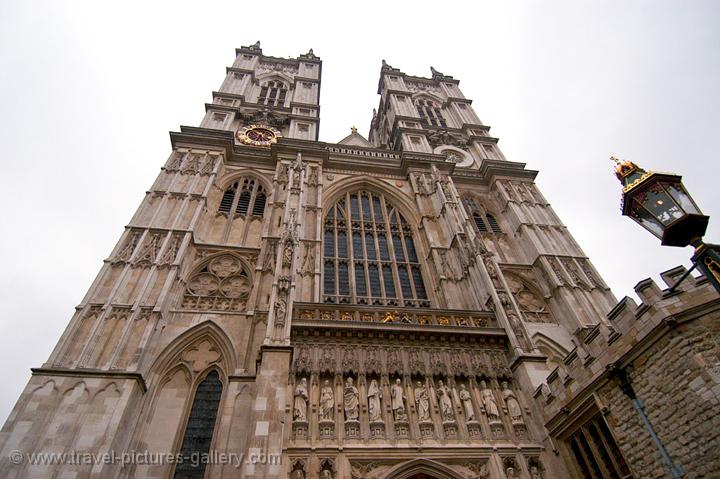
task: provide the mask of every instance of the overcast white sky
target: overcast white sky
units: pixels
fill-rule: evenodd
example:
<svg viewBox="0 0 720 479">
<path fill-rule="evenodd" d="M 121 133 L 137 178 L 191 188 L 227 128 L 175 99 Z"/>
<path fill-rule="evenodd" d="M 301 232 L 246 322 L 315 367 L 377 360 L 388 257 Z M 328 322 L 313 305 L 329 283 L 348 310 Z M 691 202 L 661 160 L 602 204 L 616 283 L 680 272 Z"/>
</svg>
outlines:
<svg viewBox="0 0 720 479">
<path fill-rule="evenodd" d="M 0 393 L 0 422 L 7 416 L 29 377 L 29 368 L 43 364 L 78 304 L 170 152 L 169 133 L 184 125 L 197 126 L 234 56 L 234 48 L 261 40 L 265 55 L 296 56 L 312 48 L 323 60 L 320 140 L 334 142 L 346 136 L 354 124 L 366 135 L 373 107 L 379 102 L 376 94 L 381 58 L 408 74 L 428 76 L 430 66 L 461 80 L 460 86 L 509 158 L 539 170 L 538 185 L 618 297 L 630 294 L 637 281 L 688 261 L 692 249 L 667 248 L 619 212 L 620 187 L 610 170 L 609 154 L 627 157 L 651 169 L 679 172 L 705 213 L 713 216 L 707 240 L 720 242 L 718 176 L 720 105 L 720 1 L 679 1 L 347 2 L 98 2 L 5 0 L 0 5 L 0 145 L 2 149 L 0 264 L 0 360 L 3 383 Z"/>
</svg>

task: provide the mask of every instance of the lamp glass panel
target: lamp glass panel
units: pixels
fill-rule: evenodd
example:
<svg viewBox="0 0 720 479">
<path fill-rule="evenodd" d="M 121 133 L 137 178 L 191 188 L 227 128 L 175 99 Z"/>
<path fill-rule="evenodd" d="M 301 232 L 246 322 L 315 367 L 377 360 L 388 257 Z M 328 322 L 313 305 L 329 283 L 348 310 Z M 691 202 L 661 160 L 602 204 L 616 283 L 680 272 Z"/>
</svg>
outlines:
<svg viewBox="0 0 720 479">
<path fill-rule="evenodd" d="M 644 228 L 659 238 L 662 238 L 664 226 L 660 221 L 643 208 L 637 201 L 633 206 L 630 216 Z"/>
<path fill-rule="evenodd" d="M 642 205 L 654 216 L 662 223 L 666 225 L 671 223 L 676 220 L 683 217 L 686 214 L 678 206 L 667 192 L 658 185 L 647 190 L 642 198 Z"/>
<path fill-rule="evenodd" d="M 683 184 L 678 184 L 664 183 L 663 185 L 673 198 L 680 206 L 684 210 L 688 213 L 693 214 L 701 214 L 700 210 L 695 204 L 691 197 L 687 193 L 682 185 Z"/>
</svg>

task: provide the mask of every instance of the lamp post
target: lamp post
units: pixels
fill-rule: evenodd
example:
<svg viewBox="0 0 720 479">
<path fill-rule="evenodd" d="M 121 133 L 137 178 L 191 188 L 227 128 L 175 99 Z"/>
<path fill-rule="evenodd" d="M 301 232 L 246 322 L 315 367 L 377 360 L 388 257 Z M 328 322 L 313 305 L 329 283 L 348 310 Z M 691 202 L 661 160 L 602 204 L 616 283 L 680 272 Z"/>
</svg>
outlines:
<svg viewBox="0 0 720 479">
<path fill-rule="evenodd" d="M 691 259 L 694 266 L 700 269 L 716 290 L 720 293 L 720 245 L 707 244 L 702 241 L 710 218 L 703 214 L 682 183 L 682 177 L 674 174 L 646 171 L 630 161 L 610 157 L 616 163 L 615 172 L 623 187 L 623 192 L 621 208 L 623 216 L 628 216 L 661 240 L 662 245 L 683 247 L 691 245 L 696 249 Z"/>
</svg>

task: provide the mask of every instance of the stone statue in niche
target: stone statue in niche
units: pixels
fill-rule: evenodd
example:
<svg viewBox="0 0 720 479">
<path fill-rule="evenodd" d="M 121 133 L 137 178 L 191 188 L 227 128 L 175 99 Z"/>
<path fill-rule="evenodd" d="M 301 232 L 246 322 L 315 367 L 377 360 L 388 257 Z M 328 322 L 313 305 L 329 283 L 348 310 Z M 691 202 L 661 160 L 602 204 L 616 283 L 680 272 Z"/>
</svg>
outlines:
<svg viewBox="0 0 720 479">
<path fill-rule="evenodd" d="M 440 271 L 443 276 L 448 277 L 452 277 L 452 271 L 448 261 L 447 254 L 445 251 L 438 251 L 440 259 Z"/>
<path fill-rule="evenodd" d="M 537 466 L 531 466 L 530 471 L 530 473 L 531 479 L 542 479 L 542 476 Z"/>
<path fill-rule="evenodd" d="M 421 174 L 416 177 L 416 181 L 418 193 L 423 194 L 428 194 L 428 191 L 425 184 L 425 178 L 424 174 Z"/>
<path fill-rule="evenodd" d="M 464 384 L 460 385 L 459 397 L 462 402 L 467 422 L 475 420 L 475 416 L 470 393 Z"/>
<path fill-rule="evenodd" d="M 334 392 L 329 380 L 325 380 L 321 389 L 320 398 L 320 409 L 319 414 L 320 416 L 320 420 L 332 420 L 333 415 L 334 403 Z"/>
<path fill-rule="evenodd" d="M 513 466 L 510 466 L 506 468 L 506 475 L 507 479 L 518 479 L 518 477 Z"/>
<path fill-rule="evenodd" d="M 292 262 L 293 256 L 293 243 L 291 240 L 287 240 L 284 247 L 283 251 L 283 255 L 282 262 L 283 266 L 290 266 Z"/>
<path fill-rule="evenodd" d="M 481 394 L 482 402 L 489 420 L 498 420 L 500 416 L 495 397 L 491 389 L 487 387 L 486 381 L 480 381 Z"/>
<path fill-rule="evenodd" d="M 320 479 L 332 479 L 332 474 L 330 470 L 326 469 L 325 469 L 321 471 Z"/>
<path fill-rule="evenodd" d="M 414 390 L 416 405 L 418 416 L 419 422 L 430 421 L 430 406 L 428 393 L 422 382 L 418 381 Z"/>
<path fill-rule="evenodd" d="M 283 296 L 279 296 L 275 304 L 275 316 L 277 324 L 284 324 L 287 310 L 287 303 Z"/>
<path fill-rule="evenodd" d="M 404 389 L 401 383 L 401 379 L 397 379 L 391 388 L 391 392 L 393 416 L 395 421 L 407 421 L 407 415 L 405 411 L 405 405 L 404 401 L 405 397 Z"/>
<path fill-rule="evenodd" d="M 359 414 L 359 398 L 358 389 L 353 384 L 353 379 L 348 376 L 344 388 L 344 408 L 346 421 L 357 421 Z"/>
<path fill-rule="evenodd" d="M 443 380 L 438 382 L 437 392 L 438 400 L 440 407 L 441 413 L 444 421 L 449 421 L 453 420 L 453 408 L 451 395 L 450 389 L 444 385 Z"/>
<path fill-rule="evenodd" d="M 513 422 L 522 422 L 522 412 L 519 403 L 515 394 L 508 386 L 507 381 L 503 381 L 501 385 L 502 389 L 502 394 L 505 401 L 508 412 Z"/>
<path fill-rule="evenodd" d="M 378 384 L 377 380 L 372 379 L 369 386 L 368 393 L 368 409 L 369 413 L 370 421 L 381 421 L 381 404 L 382 392 Z"/>
<path fill-rule="evenodd" d="M 308 395 L 307 382 L 306 378 L 302 378 L 300 382 L 296 387 L 294 392 L 294 396 L 293 419 L 299 422 L 303 422 L 307 421 L 307 407 Z"/>
</svg>

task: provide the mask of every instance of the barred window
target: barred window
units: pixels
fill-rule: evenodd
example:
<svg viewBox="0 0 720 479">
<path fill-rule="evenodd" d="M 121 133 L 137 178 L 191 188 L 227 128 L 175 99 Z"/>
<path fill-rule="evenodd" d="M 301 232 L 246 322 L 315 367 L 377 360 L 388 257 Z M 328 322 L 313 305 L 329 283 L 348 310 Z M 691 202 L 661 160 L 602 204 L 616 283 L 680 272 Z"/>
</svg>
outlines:
<svg viewBox="0 0 720 479">
<path fill-rule="evenodd" d="M 616 443 L 604 418 L 600 415 L 596 415 L 568 438 L 568 444 L 579 470 L 582 471 L 583 477 L 597 479 L 624 479 L 633 478 L 619 448 Z"/>
<path fill-rule="evenodd" d="M 262 216 L 266 205 L 266 194 L 263 186 L 257 180 L 250 178 L 242 178 L 231 185 L 224 193 L 219 208 L 219 212 L 229 215 L 232 213 L 235 217 L 241 216 L 246 218 L 249 212 L 251 216 Z"/>
<path fill-rule="evenodd" d="M 276 106 L 283 107 L 287 93 L 287 87 L 280 81 L 268 81 L 261 87 L 261 91 L 257 103 L 270 106 Z"/>
<path fill-rule="evenodd" d="M 440 108 L 433 101 L 424 99 L 419 99 L 415 102 L 418 113 L 424 124 L 431 126 L 446 127 L 447 125 L 445 120 L 442 115 Z"/>
<path fill-rule="evenodd" d="M 352 193 L 347 193 L 331 206 L 325 217 L 323 241 L 324 263 L 323 293 L 325 302 L 420 307 L 430 306 L 423 280 L 418 256 L 412 236 L 412 229 L 400 212 L 382 195 L 366 191 L 357 191 Z"/>
</svg>

